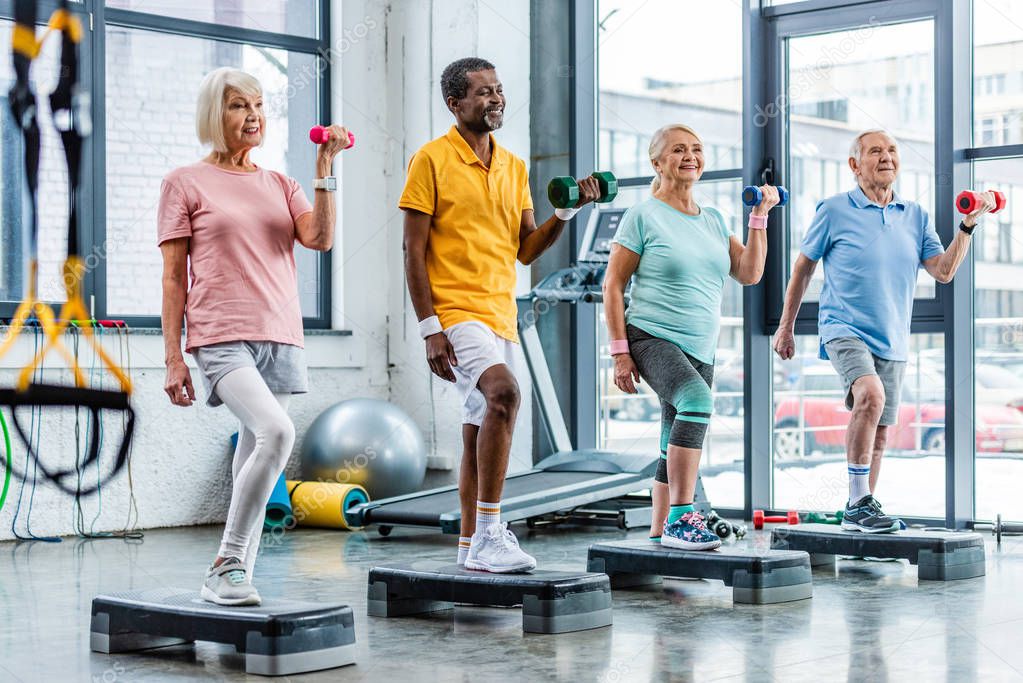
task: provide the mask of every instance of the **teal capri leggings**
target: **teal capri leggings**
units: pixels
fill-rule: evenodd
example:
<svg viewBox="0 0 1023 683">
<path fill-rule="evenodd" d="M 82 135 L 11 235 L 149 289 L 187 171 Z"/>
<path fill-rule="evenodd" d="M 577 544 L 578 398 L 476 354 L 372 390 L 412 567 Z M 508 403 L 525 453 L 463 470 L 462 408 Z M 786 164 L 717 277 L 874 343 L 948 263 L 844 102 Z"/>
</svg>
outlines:
<svg viewBox="0 0 1023 683">
<path fill-rule="evenodd" d="M 630 353 L 643 380 L 647 382 L 660 399 L 662 408 L 660 447 L 661 460 L 654 480 L 667 483 L 666 457 L 668 444 L 685 448 L 702 449 L 713 408 L 712 386 L 714 366 L 695 359 L 671 342 L 654 336 L 633 325 L 627 325 L 627 334 Z"/>
</svg>

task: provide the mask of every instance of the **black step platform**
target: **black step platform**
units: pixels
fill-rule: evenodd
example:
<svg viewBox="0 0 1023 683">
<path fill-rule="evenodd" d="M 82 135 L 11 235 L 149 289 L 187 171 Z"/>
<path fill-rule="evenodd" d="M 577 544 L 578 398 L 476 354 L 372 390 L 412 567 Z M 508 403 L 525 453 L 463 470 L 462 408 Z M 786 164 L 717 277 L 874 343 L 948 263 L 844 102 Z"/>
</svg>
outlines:
<svg viewBox="0 0 1023 683">
<path fill-rule="evenodd" d="M 246 673 L 277 676 L 338 667 L 355 662 L 355 634 L 353 612 L 349 606 L 266 599 L 261 606 L 235 607 L 220 606 L 202 600 L 197 592 L 174 588 L 126 592 L 99 596 L 93 599 L 90 642 L 92 651 L 106 653 L 126 652 L 197 641 L 209 641 L 233 645 L 239 653 L 245 653 Z"/>
<path fill-rule="evenodd" d="M 588 570 L 596 572 L 604 572 L 610 577 L 613 587 L 622 588 L 659 583 L 662 577 L 695 578 L 720 580 L 733 589 L 733 603 L 768 604 L 812 598 L 811 568 L 808 554 L 800 551 L 760 550 L 747 547 L 724 546 L 712 551 L 694 551 L 666 547 L 648 540 L 630 540 L 590 545 L 588 556 Z"/>
<path fill-rule="evenodd" d="M 905 559 L 918 566 L 919 579 L 940 581 L 972 578 L 985 575 L 984 543 L 981 534 L 969 532 L 929 531 L 911 529 L 882 534 L 872 534 L 843 530 L 833 525 L 821 524 L 801 524 L 776 528 L 772 532 L 771 548 L 807 551 L 811 556 L 811 563 L 815 566 L 834 562 L 835 555 Z"/>
<path fill-rule="evenodd" d="M 487 606 L 522 606 L 522 625 L 525 632 L 551 634 L 605 627 L 612 624 L 610 584 L 605 574 L 561 572 L 539 570 L 526 574 L 498 574 L 463 569 L 455 564 L 432 561 L 419 562 L 383 565 L 370 569 L 368 581 L 368 612 L 369 616 L 390 617 L 411 615 L 450 609 L 457 603 Z"/>
</svg>

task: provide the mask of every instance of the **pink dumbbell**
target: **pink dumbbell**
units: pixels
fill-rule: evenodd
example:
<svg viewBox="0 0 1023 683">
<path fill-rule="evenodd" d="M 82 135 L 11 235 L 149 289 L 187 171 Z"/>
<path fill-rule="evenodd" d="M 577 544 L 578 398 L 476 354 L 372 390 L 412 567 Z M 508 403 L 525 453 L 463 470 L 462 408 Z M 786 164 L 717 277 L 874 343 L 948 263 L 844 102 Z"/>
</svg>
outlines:
<svg viewBox="0 0 1023 683">
<path fill-rule="evenodd" d="M 309 136 L 311 141 L 316 144 L 323 144 L 328 141 L 330 137 L 330 133 L 329 129 L 323 126 L 317 125 L 310 128 Z M 355 135 L 350 131 L 348 134 L 349 144 L 346 149 L 354 146 L 355 140 Z"/>
</svg>

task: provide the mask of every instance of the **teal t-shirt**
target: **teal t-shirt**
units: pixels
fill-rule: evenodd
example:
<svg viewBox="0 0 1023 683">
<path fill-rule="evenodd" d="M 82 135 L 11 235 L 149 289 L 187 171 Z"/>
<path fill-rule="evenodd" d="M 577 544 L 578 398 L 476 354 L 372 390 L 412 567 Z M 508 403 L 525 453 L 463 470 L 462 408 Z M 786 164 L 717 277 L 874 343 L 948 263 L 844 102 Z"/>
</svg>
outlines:
<svg viewBox="0 0 1023 683">
<path fill-rule="evenodd" d="M 719 211 L 710 207 L 702 207 L 699 216 L 688 216 L 656 198 L 650 198 L 628 209 L 621 220 L 613 241 L 641 256 L 634 275 L 626 321 L 650 334 L 674 343 L 699 361 L 710 364 L 714 362 L 719 332 L 722 291 L 731 266 L 729 251 L 731 233 Z"/>
</svg>

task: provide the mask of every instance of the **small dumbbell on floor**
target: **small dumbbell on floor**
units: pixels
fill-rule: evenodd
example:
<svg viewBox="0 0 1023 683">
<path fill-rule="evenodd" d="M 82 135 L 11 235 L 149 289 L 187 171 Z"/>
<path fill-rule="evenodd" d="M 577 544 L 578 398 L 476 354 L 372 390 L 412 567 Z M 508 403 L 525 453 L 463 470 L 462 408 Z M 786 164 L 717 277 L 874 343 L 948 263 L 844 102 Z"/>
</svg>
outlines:
<svg viewBox="0 0 1023 683">
<path fill-rule="evenodd" d="M 763 528 L 765 523 L 777 523 L 794 525 L 800 523 L 799 513 L 790 509 L 785 516 L 780 516 L 766 515 L 763 510 L 753 510 L 753 520 L 754 528 L 759 530 Z"/>
</svg>

